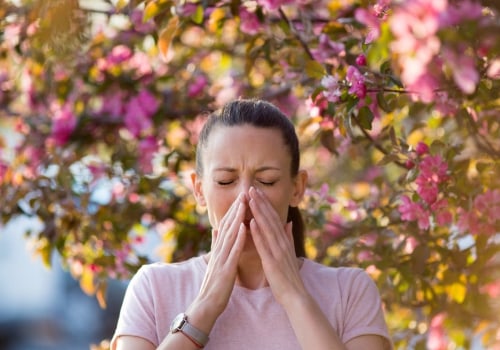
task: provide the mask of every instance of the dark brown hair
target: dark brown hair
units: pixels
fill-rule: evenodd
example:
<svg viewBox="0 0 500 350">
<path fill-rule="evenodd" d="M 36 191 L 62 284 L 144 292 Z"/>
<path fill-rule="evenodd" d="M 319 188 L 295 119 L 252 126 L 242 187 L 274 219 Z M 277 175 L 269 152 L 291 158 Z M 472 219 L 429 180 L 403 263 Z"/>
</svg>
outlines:
<svg viewBox="0 0 500 350">
<path fill-rule="evenodd" d="M 209 136 L 214 127 L 219 125 L 224 126 L 237 126 L 246 124 L 257 127 L 266 128 L 274 128 L 280 131 L 283 137 L 285 144 L 288 148 L 291 156 L 291 174 L 293 178 L 298 175 L 300 164 L 300 155 L 298 138 L 294 126 L 288 117 L 281 112 L 277 107 L 270 103 L 262 100 L 248 100 L 240 99 L 227 104 L 219 111 L 212 113 L 208 118 L 201 131 L 196 151 L 196 171 L 199 176 L 203 174 L 202 151 L 208 142 Z M 293 225 L 293 235 L 295 248 L 295 252 L 298 257 L 305 257 L 304 236 L 304 223 L 300 211 L 297 207 L 289 207 L 287 221 L 292 221 Z"/>
</svg>

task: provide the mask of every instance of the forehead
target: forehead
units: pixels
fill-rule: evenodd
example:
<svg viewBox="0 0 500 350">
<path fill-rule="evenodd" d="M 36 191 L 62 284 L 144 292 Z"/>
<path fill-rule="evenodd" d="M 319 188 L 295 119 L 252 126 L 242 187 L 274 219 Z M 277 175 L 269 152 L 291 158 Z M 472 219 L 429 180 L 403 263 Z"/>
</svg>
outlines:
<svg viewBox="0 0 500 350">
<path fill-rule="evenodd" d="M 250 165 L 263 165 L 260 163 L 282 163 L 289 166 L 291 159 L 290 151 L 285 143 L 283 136 L 280 130 L 276 128 L 263 128 L 246 124 L 235 126 L 218 126 L 213 129 L 208 138 L 207 143 L 203 151 L 203 160 L 206 167 L 220 165 L 225 162 L 236 163 L 244 162 Z"/>
</svg>

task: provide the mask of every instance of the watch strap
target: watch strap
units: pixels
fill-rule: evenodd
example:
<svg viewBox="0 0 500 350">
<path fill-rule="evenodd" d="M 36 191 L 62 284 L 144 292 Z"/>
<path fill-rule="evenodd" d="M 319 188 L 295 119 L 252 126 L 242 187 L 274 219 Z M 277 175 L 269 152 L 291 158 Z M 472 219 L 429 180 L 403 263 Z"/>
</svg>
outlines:
<svg viewBox="0 0 500 350">
<path fill-rule="evenodd" d="M 180 332 L 193 342 L 197 347 L 202 348 L 206 345 L 209 339 L 208 335 L 207 335 L 202 331 L 198 329 L 192 325 L 188 322 L 187 315 L 183 313 L 181 313 L 174 319 L 173 324 L 171 329 L 172 333 Z"/>
<path fill-rule="evenodd" d="M 209 338 L 206 334 L 189 323 L 188 323 L 186 318 L 184 325 L 180 330 L 180 331 L 190 338 L 202 348 L 206 345 L 209 339 Z"/>
</svg>

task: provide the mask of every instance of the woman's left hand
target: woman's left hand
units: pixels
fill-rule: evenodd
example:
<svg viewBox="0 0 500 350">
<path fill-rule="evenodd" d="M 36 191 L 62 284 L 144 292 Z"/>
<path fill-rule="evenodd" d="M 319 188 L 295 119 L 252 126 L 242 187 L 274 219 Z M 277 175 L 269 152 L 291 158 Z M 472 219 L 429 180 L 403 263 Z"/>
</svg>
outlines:
<svg viewBox="0 0 500 350">
<path fill-rule="evenodd" d="M 280 217 L 263 192 L 253 186 L 249 192 L 249 206 L 253 214 L 253 218 L 250 223 L 250 231 L 256 248 L 261 258 L 263 268 L 266 278 L 277 301 L 283 306 L 287 305 L 287 300 L 300 296 L 305 296 L 307 293 L 299 271 L 299 260 L 296 256 L 295 251 L 292 232 L 292 222 L 283 225 Z"/>
</svg>

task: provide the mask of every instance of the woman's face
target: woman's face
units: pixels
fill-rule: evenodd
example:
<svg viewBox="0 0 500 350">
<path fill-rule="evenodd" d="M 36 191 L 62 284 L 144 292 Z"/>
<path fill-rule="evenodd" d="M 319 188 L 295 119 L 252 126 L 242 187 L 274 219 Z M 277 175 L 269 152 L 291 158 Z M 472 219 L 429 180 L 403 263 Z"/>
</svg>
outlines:
<svg viewBox="0 0 500 350">
<path fill-rule="evenodd" d="M 302 198 L 306 177 L 303 173 L 295 177 L 291 177 L 291 157 L 289 149 L 285 144 L 281 132 L 277 129 L 256 127 L 249 125 L 239 126 L 216 126 L 209 136 L 208 141 L 202 152 L 203 173 L 200 179 L 193 175 L 193 180 L 195 195 L 199 204 L 206 206 L 210 222 L 213 228 L 217 229 L 221 220 L 240 192 L 247 194 L 251 186 L 261 189 L 276 211 L 284 226 L 286 222 L 289 205 L 297 206 Z M 253 216 L 248 208 L 244 219 L 246 225 Z"/>
</svg>

